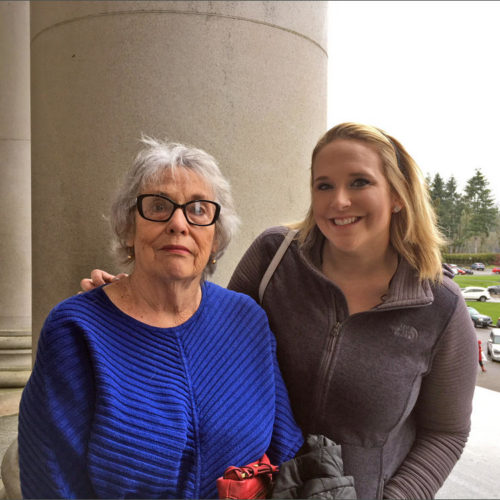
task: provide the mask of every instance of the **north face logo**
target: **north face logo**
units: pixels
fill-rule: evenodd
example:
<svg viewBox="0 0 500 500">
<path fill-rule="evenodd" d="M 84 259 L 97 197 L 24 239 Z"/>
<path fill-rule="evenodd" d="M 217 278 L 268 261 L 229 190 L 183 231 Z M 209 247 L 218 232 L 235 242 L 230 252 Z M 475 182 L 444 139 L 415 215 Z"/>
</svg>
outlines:
<svg viewBox="0 0 500 500">
<path fill-rule="evenodd" d="M 418 333 L 417 331 L 414 327 L 407 325 L 402 324 L 404 325 L 399 326 L 394 332 L 394 335 L 400 337 L 405 338 L 411 341 L 415 341 L 418 337 Z"/>
</svg>

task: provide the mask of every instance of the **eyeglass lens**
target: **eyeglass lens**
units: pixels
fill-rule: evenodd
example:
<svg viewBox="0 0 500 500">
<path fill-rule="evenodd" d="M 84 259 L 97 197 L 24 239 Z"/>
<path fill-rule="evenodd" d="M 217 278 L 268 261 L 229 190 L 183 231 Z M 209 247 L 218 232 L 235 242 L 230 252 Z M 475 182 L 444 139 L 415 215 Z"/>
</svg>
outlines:
<svg viewBox="0 0 500 500">
<path fill-rule="evenodd" d="M 154 221 L 165 221 L 169 219 L 176 207 L 172 202 L 165 198 L 160 196 L 150 195 L 142 198 L 142 210 L 145 217 Z M 212 223 L 215 216 L 217 205 L 213 202 L 201 200 L 195 200 L 185 204 L 183 210 L 188 222 L 200 225 L 208 225 Z"/>
</svg>

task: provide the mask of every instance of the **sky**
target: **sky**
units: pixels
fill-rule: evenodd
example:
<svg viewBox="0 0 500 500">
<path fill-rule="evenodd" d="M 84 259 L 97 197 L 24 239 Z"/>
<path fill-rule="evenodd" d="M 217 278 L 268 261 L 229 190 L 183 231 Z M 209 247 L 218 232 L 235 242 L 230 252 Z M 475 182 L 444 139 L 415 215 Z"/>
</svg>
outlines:
<svg viewBox="0 0 500 500">
<path fill-rule="evenodd" d="M 425 175 L 440 173 L 446 182 L 453 174 L 457 181 L 459 193 L 463 191 L 467 181 L 478 167 L 486 178 L 496 202 L 500 204 L 500 1 L 329 1 L 328 45 L 329 53 L 328 76 L 328 127 L 348 120 L 378 126 L 400 141 L 419 165 Z"/>
</svg>

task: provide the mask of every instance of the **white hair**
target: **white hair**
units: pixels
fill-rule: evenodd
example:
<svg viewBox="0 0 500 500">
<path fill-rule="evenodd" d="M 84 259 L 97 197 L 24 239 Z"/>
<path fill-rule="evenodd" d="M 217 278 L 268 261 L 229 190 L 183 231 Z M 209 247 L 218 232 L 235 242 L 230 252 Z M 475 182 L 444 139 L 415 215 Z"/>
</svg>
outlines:
<svg viewBox="0 0 500 500">
<path fill-rule="evenodd" d="M 158 140 L 147 136 L 142 136 L 141 141 L 145 146 L 137 155 L 131 169 L 126 175 L 123 183 L 116 195 L 111 208 L 110 222 L 114 233 L 114 254 L 122 262 L 132 262 L 134 258 L 126 242 L 133 233 L 135 228 L 135 217 L 136 199 L 143 187 L 149 184 L 161 181 L 165 173 L 170 173 L 174 176 L 177 171 L 188 170 L 197 174 L 212 188 L 216 201 L 221 207 L 219 218 L 215 224 L 215 231 L 216 253 L 212 256 L 217 260 L 222 256 L 239 225 L 239 218 L 236 213 L 229 183 L 222 174 L 214 158 L 203 150 L 181 144 Z M 204 275 L 211 275 L 215 270 L 216 265 L 210 261 L 204 271 Z"/>
</svg>

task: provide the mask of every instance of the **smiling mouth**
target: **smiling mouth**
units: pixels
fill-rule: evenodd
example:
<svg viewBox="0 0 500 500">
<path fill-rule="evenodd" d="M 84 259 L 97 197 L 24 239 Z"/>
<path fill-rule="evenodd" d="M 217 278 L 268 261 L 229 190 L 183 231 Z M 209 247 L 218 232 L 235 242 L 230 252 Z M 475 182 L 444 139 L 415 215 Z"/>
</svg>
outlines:
<svg viewBox="0 0 500 500">
<path fill-rule="evenodd" d="M 344 218 L 338 218 L 330 219 L 333 223 L 334 225 L 339 226 L 343 226 L 355 223 L 361 219 L 361 217 L 348 217 Z"/>
</svg>

